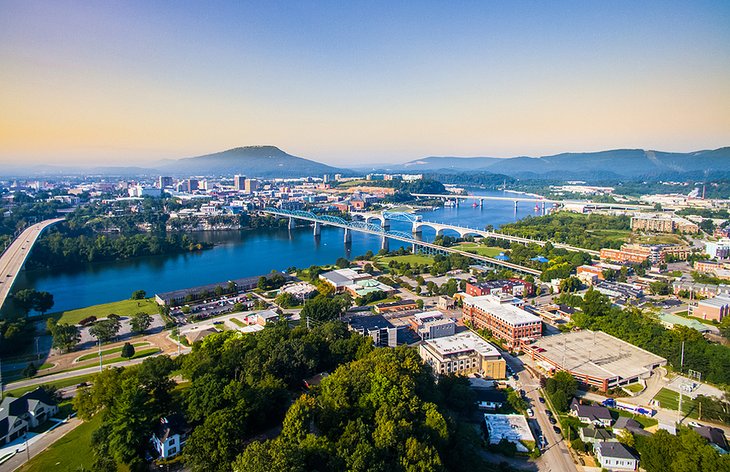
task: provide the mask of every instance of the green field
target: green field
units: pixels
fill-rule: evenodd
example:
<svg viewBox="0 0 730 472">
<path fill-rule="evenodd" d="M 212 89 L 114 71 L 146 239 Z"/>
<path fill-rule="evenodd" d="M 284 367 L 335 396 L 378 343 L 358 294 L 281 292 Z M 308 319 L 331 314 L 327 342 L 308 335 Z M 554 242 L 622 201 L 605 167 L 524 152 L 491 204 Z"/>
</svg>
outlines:
<svg viewBox="0 0 730 472">
<path fill-rule="evenodd" d="M 467 243 L 459 245 L 458 249 L 468 252 L 478 254 L 483 256 L 492 257 L 496 256 L 505 251 L 505 249 L 498 247 L 487 246 L 483 246 L 471 243 Z"/>
<path fill-rule="evenodd" d="M 99 353 L 95 351 L 94 353 L 90 353 L 80 357 L 75 361 L 80 362 L 92 359 L 98 359 Z M 122 351 L 122 346 L 100 351 L 102 355 L 105 356 L 109 354 L 118 353 Z M 131 344 L 136 348 L 143 346 L 147 346 L 151 344 L 148 342 L 138 342 Z"/>
<path fill-rule="evenodd" d="M 77 309 L 53 313 L 46 316 L 56 318 L 59 323 L 65 323 L 76 324 L 81 320 L 90 316 L 95 316 L 98 318 L 104 318 L 111 314 L 116 314 L 120 316 L 130 316 L 136 313 L 141 312 L 152 314 L 158 314 L 158 306 L 151 298 L 143 300 L 124 300 Z"/>
<path fill-rule="evenodd" d="M 393 256 L 383 257 L 376 259 L 382 266 L 387 266 L 390 261 L 394 260 L 400 263 L 405 263 L 425 265 L 429 265 L 433 263 L 433 257 L 423 255 L 415 254 L 409 254 L 411 255 Z"/>
<path fill-rule="evenodd" d="M 102 360 L 102 365 L 108 365 L 116 363 L 122 362 L 133 359 L 137 359 L 159 353 L 160 349 L 156 347 L 152 347 L 152 348 L 140 350 L 138 351 L 129 359 L 118 356 L 107 358 Z M 82 366 L 78 366 L 73 368 L 60 371 L 55 373 L 70 372 L 78 370 L 87 368 L 99 364 L 97 363 L 91 363 Z"/>
<path fill-rule="evenodd" d="M 666 388 L 662 388 L 653 400 L 657 400 L 662 408 L 677 410 L 679 401 L 679 394 Z M 694 418 L 698 417 L 698 411 L 695 401 L 684 394 L 682 402 L 682 413 L 687 416 Z"/>
<path fill-rule="evenodd" d="M 236 318 L 229 318 L 229 322 L 230 321 L 234 324 L 240 327 L 242 327 L 246 326 L 246 324 Z"/>
<path fill-rule="evenodd" d="M 602 230 L 587 230 L 586 232 L 601 238 L 608 242 L 616 241 L 619 242 L 626 242 L 630 239 L 632 232 L 629 230 L 613 230 L 606 229 Z"/>
<path fill-rule="evenodd" d="M 42 472 L 54 470 L 77 470 L 83 466 L 84 470 L 91 470 L 94 459 L 91 444 L 91 437 L 94 431 L 101 426 L 101 415 L 97 415 L 91 421 L 83 423 L 54 443 L 18 470 L 25 472 Z"/>
<path fill-rule="evenodd" d="M 614 419 L 614 420 L 621 416 L 628 417 L 633 419 L 642 425 L 643 428 L 646 428 L 654 426 L 658 424 L 658 420 L 641 415 L 632 413 L 622 410 L 611 408 L 609 408 Z"/>
</svg>

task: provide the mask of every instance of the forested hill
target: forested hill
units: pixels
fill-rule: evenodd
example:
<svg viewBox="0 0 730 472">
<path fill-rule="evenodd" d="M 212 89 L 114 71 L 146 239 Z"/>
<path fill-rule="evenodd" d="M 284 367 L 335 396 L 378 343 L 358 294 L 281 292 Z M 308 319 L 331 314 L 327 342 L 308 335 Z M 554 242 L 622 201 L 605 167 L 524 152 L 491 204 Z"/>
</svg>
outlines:
<svg viewBox="0 0 730 472">
<path fill-rule="evenodd" d="M 317 176 L 325 174 L 343 173 L 348 174 L 349 172 L 311 160 L 291 155 L 274 146 L 246 146 L 206 155 L 176 160 L 170 160 L 158 166 L 160 171 L 173 175 L 231 175 L 240 174 L 249 177 L 266 177 L 287 178 Z"/>
</svg>

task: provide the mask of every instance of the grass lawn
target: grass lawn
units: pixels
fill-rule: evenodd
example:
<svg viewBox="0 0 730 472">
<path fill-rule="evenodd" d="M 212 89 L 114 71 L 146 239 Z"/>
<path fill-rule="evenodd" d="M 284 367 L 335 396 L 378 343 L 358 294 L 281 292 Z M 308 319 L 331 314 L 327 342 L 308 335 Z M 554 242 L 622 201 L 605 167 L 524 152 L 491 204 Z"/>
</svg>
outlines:
<svg viewBox="0 0 730 472">
<path fill-rule="evenodd" d="M 116 314 L 120 316 L 130 316 L 136 313 L 141 312 L 152 314 L 158 314 L 158 305 L 150 298 L 142 300 L 126 300 L 96 305 L 88 307 L 49 314 L 46 316 L 56 318 L 59 323 L 65 323 L 76 324 L 81 320 L 90 316 L 95 316 L 98 318 L 104 318 L 111 314 Z"/>
<path fill-rule="evenodd" d="M 88 374 L 70 378 L 59 379 L 61 380 L 44 382 L 43 384 L 55 386 L 57 388 L 62 388 L 78 384 L 85 381 L 88 381 L 93 374 Z M 23 387 L 12 390 L 8 390 L 4 392 L 5 394 L 16 398 L 24 394 L 37 388 L 40 384 L 36 385 Z"/>
<path fill-rule="evenodd" d="M 77 359 L 78 362 L 85 361 L 91 359 L 98 359 L 99 352 L 92 353 L 86 354 Z M 121 352 L 122 346 L 117 347 L 105 350 L 102 350 L 102 355 L 106 355 Z M 139 342 L 131 344 L 136 348 L 142 346 L 146 346 L 151 344 L 148 342 Z"/>
<path fill-rule="evenodd" d="M 483 246 L 471 243 L 467 243 L 465 244 L 460 244 L 457 248 L 467 252 L 474 253 L 478 254 L 483 256 L 492 257 L 496 256 L 505 251 L 505 249 L 498 247 L 487 246 Z"/>
<path fill-rule="evenodd" d="M 38 368 L 38 370 L 41 370 L 48 369 L 54 366 L 56 364 L 52 363 L 42 363 Z"/>
<path fill-rule="evenodd" d="M 632 233 L 630 230 L 613 230 L 606 229 L 602 230 L 590 230 L 586 231 L 586 232 L 606 240 L 609 241 L 613 241 L 624 242 L 628 241 Z"/>
<path fill-rule="evenodd" d="M 91 421 L 83 423 L 54 443 L 18 470 L 25 472 L 42 472 L 54 470 L 76 470 L 83 466 L 85 470 L 90 470 L 94 459 L 91 447 L 91 437 L 93 432 L 101 426 L 101 415 L 97 415 Z"/>
<path fill-rule="evenodd" d="M 398 299 L 394 297 L 389 297 L 384 299 L 383 299 L 372 302 L 367 304 L 366 306 L 372 306 L 383 303 L 389 303 L 397 301 Z"/>
<path fill-rule="evenodd" d="M 623 387 L 625 389 L 633 393 L 637 393 L 641 392 L 644 389 L 642 385 L 638 383 L 634 383 Z"/>
<path fill-rule="evenodd" d="M 377 259 L 377 263 L 378 262 L 385 266 L 392 260 L 402 263 L 406 262 L 412 264 L 429 265 L 433 263 L 434 259 L 430 256 L 415 254 L 409 254 L 411 255 L 394 256 L 382 257 Z"/>
<path fill-rule="evenodd" d="M 239 327 L 243 327 L 247 325 L 246 324 L 236 318 L 229 318 L 229 322 L 230 320 L 231 322 Z"/>
<path fill-rule="evenodd" d="M 654 398 L 654 400 L 658 400 L 661 407 L 673 410 L 678 410 L 679 394 L 666 388 L 662 388 Z M 684 394 L 682 402 L 682 413 L 696 419 L 698 415 L 697 407 L 695 401 Z"/>
</svg>

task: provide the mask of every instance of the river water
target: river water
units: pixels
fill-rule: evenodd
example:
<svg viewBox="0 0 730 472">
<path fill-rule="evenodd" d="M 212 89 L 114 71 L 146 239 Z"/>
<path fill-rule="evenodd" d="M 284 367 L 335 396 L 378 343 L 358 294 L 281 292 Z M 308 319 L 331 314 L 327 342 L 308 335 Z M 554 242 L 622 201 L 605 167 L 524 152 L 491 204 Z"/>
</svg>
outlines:
<svg viewBox="0 0 730 472">
<path fill-rule="evenodd" d="M 70 309 L 128 298 L 134 290 L 143 289 L 149 294 L 263 274 L 276 270 L 280 271 L 292 266 L 299 267 L 332 263 L 339 257 L 353 258 L 370 250 L 376 252 L 380 249 L 381 237 L 352 231 L 352 245 L 346 246 L 343 242 L 343 229 L 322 226 L 320 239 L 313 238 L 311 227 L 277 230 L 202 232 L 193 234 L 194 238 L 216 243 L 215 247 L 201 252 L 147 257 L 115 262 L 91 263 L 73 270 L 60 269 L 25 271 L 20 273 L 13 289 L 32 288 L 52 292 L 55 300 L 53 311 Z M 523 201 L 516 210 L 512 201 L 485 201 L 484 208 L 473 207 L 470 200 L 455 208 L 446 207 L 420 213 L 424 220 L 484 229 L 485 225 L 499 226 L 536 213 L 533 205 Z M 515 194 L 492 191 L 472 191 L 474 195 L 511 196 Z M 409 223 L 392 222 L 390 229 L 411 232 Z M 423 240 L 432 240 L 435 232 L 424 227 Z M 390 240 L 390 249 L 396 249 L 401 243 Z"/>
</svg>

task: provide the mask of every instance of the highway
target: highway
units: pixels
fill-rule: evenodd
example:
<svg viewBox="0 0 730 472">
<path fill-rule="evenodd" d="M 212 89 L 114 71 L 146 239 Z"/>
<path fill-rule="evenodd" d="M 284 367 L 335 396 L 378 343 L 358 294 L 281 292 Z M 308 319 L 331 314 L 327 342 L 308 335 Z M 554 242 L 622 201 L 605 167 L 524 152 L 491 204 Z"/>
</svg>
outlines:
<svg viewBox="0 0 730 472">
<path fill-rule="evenodd" d="M 63 218 L 56 218 L 42 221 L 27 228 L 17 237 L 0 257 L 0 308 L 1 308 L 10 292 L 17 276 L 41 233 L 48 227 L 58 222 L 63 220 Z"/>
</svg>

